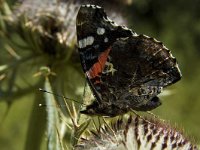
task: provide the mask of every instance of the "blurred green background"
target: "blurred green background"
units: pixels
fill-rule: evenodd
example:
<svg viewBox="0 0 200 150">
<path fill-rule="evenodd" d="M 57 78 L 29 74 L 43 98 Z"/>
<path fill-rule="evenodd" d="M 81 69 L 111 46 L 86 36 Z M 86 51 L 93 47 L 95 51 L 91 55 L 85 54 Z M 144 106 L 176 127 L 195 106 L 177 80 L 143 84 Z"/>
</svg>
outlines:
<svg viewBox="0 0 200 150">
<path fill-rule="evenodd" d="M 200 90 L 199 86 L 200 82 L 200 23 L 200 0 L 189 1 L 181 0 L 172 1 L 166 0 L 132 0 L 122 1 L 118 0 L 102 1 L 98 1 L 89 1 L 89 3 L 93 3 L 105 6 L 105 10 L 119 12 L 127 22 L 129 27 L 139 34 L 144 34 L 163 42 L 167 48 L 171 50 L 173 55 L 177 58 L 183 77 L 179 82 L 171 86 L 160 96 L 164 104 L 153 111 L 153 112 L 161 118 L 168 121 L 179 129 L 185 131 L 183 132 L 198 144 L 200 140 Z M 43 85 L 44 77 L 33 77 L 39 70 L 41 66 L 48 65 L 57 73 L 59 79 L 52 79 L 52 87 L 56 89 L 54 92 L 63 93 L 69 97 L 80 99 L 81 95 L 78 89 L 82 89 L 84 84 L 84 79 L 77 53 L 75 41 L 71 40 L 72 44 L 56 47 L 58 49 L 70 49 L 64 56 L 68 57 L 67 62 L 59 55 L 58 59 L 62 58 L 63 61 L 59 61 L 55 64 L 50 63 L 56 59 L 51 57 L 55 52 L 48 52 L 48 56 L 45 55 L 42 60 L 38 61 L 34 58 L 31 62 L 21 64 L 9 69 L 3 69 L 3 65 L 10 65 L 11 62 L 15 63 L 14 58 L 7 52 L 9 48 L 5 46 L 9 45 L 20 55 L 25 55 L 30 50 L 23 51 L 15 46 L 16 42 L 21 43 L 20 47 L 31 47 L 26 37 L 23 39 L 27 42 L 24 44 L 19 37 L 14 23 L 5 30 L 5 25 L 2 20 L 10 13 L 5 11 L 5 1 L 0 1 L 1 10 L 0 47 L 0 149 L 11 150 L 27 149 L 27 140 L 30 135 L 28 132 L 38 132 L 39 135 L 41 130 L 45 131 L 45 108 L 38 107 L 38 103 L 44 103 L 42 94 L 36 90 Z M 19 75 L 14 82 L 18 83 L 10 90 L 14 78 L 12 73 L 14 69 L 18 69 Z M 12 0 L 8 0 L 7 3 L 11 10 L 16 8 L 16 1 Z M 50 44 L 50 47 L 59 43 L 59 41 L 44 41 Z M 33 47 L 32 55 L 36 52 L 37 43 Z M 70 18 L 73 23 L 76 14 L 75 12 Z M 88 1 L 82 2 L 77 0 L 77 6 Z M 46 140 L 45 135 L 41 134 L 41 139 Z M 76 9 L 69 3 L 67 3 L 71 9 Z M 30 130 L 32 126 L 38 129 L 34 131 Z M 75 31 L 70 30 L 68 34 L 74 34 Z M 40 43 L 40 48 L 46 43 Z M 30 140 L 37 140 L 34 136 Z M 40 41 L 44 40 L 39 35 Z M 45 147 L 43 143 L 41 150 Z M 18 8 L 22 3 L 17 4 Z M 44 61 L 45 57 L 49 61 Z M 39 5 L 35 5 L 34 7 L 39 7 Z M 46 50 L 40 53 L 46 53 Z M 29 1 L 23 0 L 24 3 Z M 22 32 L 23 28 L 18 31 Z M 53 1 L 49 0 L 50 4 Z M 30 33 L 35 34 L 35 32 Z M 62 83 L 62 85 L 57 85 Z"/>
</svg>

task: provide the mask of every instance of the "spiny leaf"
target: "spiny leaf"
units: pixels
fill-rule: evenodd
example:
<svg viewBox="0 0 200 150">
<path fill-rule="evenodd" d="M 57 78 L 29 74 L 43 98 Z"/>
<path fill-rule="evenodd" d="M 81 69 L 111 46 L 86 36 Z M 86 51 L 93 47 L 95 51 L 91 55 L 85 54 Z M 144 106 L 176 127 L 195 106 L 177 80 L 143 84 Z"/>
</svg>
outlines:
<svg viewBox="0 0 200 150">
<path fill-rule="evenodd" d="M 88 120 L 81 124 L 75 132 L 74 137 L 74 141 L 73 145 L 76 145 L 78 141 L 78 140 L 83 132 L 85 131 L 90 123 L 91 119 Z"/>
</svg>

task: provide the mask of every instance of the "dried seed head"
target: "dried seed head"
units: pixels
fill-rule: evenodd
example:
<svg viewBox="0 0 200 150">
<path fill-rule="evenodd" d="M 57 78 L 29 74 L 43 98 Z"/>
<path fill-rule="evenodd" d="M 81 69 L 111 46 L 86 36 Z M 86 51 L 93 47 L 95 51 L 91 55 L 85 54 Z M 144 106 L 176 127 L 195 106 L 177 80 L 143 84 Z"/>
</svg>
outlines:
<svg viewBox="0 0 200 150">
<path fill-rule="evenodd" d="M 17 21 L 22 16 L 26 16 L 27 20 L 26 26 L 31 28 L 33 30 L 39 31 L 40 33 L 49 38 L 54 38 L 58 40 L 60 44 L 65 44 L 69 46 L 70 46 L 75 43 L 75 39 L 76 35 L 75 25 L 76 15 L 79 8 L 79 4 L 71 1 L 66 1 L 47 0 L 42 1 L 36 0 L 35 1 L 29 0 L 25 0 L 19 4 L 17 5 L 15 10 L 14 17 Z"/>
<path fill-rule="evenodd" d="M 26 26 L 30 27 L 32 30 L 36 30 L 43 34 L 45 36 L 49 38 L 57 38 L 57 39 L 61 44 L 65 44 L 71 46 L 71 45 L 76 43 L 76 28 L 75 30 L 76 22 L 76 16 L 80 6 L 83 3 L 87 3 L 87 0 L 83 1 L 77 0 L 62 1 L 52 0 L 42 0 L 44 1 L 37 0 L 31 1 L 33 0 L 23 0 L 16 6 L 15 11 L 13 17 L 15 20 L 19 20 L 22 16 L 26 16 L 27 20 Z M 109 15 L 113 19 L 120 24 L 126 24 L 123 17 L 119 14 L 117 9 L 113 10 L 109 12 Z M 107 2 L 106 0 L 102 5 L 106 6 L 111 10 L 112 5 L 110 5 L 114 2 L 110 0 Z M 94 4 L 101 4 L 101 2 L 101 1 L 94 2 Z M 123 2 L 121 1 L 115 0 L 116 2 L 121 3 Z"/>
</svg>

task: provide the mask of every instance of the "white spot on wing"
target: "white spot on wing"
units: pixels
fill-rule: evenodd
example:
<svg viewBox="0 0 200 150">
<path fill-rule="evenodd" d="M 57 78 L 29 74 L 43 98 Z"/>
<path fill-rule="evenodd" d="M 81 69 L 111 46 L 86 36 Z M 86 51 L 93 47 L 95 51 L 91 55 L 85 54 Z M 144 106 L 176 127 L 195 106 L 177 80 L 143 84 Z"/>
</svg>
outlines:
<svg viewBox="0 0 200 150">
<path fill-rule="evenodd" d="M 93 9 L 96 9 L 96 6 L 95 5 L 91 5 Z"/>
<path fill-rule="evenodd" d="M 85 47 L 84 42 L 84 40 L 79 40 L 78 43 L 78 47 L 80 48 L 84 48 Z"/>
<path fill-rule="evenodd" d="M 114 26 L 119 26 L 117 23 L 113 22 L 110 23 Z"/>
<path fill-rule="evenodd" d="M 93 36 L 89 36 L 81 40 L 79 40 L 78 44 L 79 48 L 84 48 L 89 45 L 92 45 L 94 41 L 94 37 Z"/>
<path fill-rule="evenodd" d="M 99 28 L 101 27 L 97 28 L 97 34 L 99 35 L 103 35 L 105 33 L 105 29 L 103 28 Z"/>
<path fill-rule="evenodd" d="M 108 38 L 106 37 L 104 40 L 105 44 L 106 43 L 108 42 Z"/>
<path fill-rule="evenodd" d="M 105 20 L 105 21 L 110 23 L 111 25 L 116 26 L 120 26 L 118 24 L 113 21 L 108 17 L 103 19 Z"/>
<path fill-rule="evenodd" d="M 86 39 L 87 42 L 86 47 L 88 45 L 92 45 L 94 41 L 94 37 L 92 36 L 87 37 L 87 41 Z"/>
</svg>

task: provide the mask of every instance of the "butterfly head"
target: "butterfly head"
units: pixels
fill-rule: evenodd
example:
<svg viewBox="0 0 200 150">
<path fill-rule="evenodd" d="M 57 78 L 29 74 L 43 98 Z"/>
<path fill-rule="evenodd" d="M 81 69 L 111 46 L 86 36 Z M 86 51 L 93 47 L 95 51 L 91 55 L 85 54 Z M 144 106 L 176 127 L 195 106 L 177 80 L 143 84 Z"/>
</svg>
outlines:
<svg viewBox="0 0 200 150">
<path fill-rule="evenodd" d="M 87 106 L 86 109 L 81 111 L 81 114 L 84 114 L 92 116 L 96 115 L 99 116 L 110 117 L 114 117 L 118 115 L 126 113 L 129 110 L 126 108 L 121 108 L 115 105 L 111 104 L 106 104 L 104 103 L 100 104 L 96 101 L 95 100 L 92 104 Z"/>
</svg>

